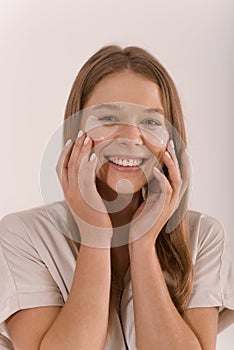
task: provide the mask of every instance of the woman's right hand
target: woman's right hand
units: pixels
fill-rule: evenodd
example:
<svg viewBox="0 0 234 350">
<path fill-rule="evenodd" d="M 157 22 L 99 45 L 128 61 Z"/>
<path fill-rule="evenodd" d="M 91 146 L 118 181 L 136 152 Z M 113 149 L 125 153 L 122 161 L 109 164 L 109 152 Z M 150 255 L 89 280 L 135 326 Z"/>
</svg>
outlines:
<svg viewBox="0 0 234 350">
<path fill-rule="evenodd" d="M 81 243 L 93 247 L 98 247 L 102 248 L 106 247 L 110 247 L 113 233 L 112 223 L 103 201 L 97 190 L 95 179 L 95 172 L 97 164 L 97 157 L 93 155 L 90 161 L 90 154 L 93 142 L 91 138 L 85 138 L 86 135 L 85 133 L 77 138 L 75 142 L 66 143 L 61 153 L 56 167 L 56 171 L 67 203 L 80 230 Z M 88 141 L 85 145 L 84 141 L 85 139 Z"/>
</svg>

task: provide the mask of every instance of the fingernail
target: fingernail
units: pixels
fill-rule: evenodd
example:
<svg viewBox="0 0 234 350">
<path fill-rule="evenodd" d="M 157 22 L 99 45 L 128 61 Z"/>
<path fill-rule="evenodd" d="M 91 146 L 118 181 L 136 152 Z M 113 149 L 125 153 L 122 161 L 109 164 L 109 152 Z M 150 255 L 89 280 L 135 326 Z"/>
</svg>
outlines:
<svg viewBox="0 0 234 350">
<path fill-rule="evenodd" d="M 77 139 L 81 137 L 84 133 L 83 130 L 79 130 L 77 137 Z"/>
<path fill-rule="evenodd" d="M 169 143 L 172 148 L 174 149 L 175 148 L 174 145 L 174 141 L 171 139 Z"/>
<path fill-rule="evenodd" d="M 165 154 L 167 158 L 171 159 L 171 156 L 170 155 L 166 150 Z"/>
<path fill-rule="evenodd" d="M 71 144 L 72 142 L 72 140 L 70 139 L 68 139 L 65 144 L 65 147 Z"/>
<path fill-rule="evenodd" d="M 96 158 L 96 154 L 95 153 L 91 153 L 93 154 L 90 156 L 90 161 L 91 161 Z"/>
<path fill-rule="evenodd" d="M 89 141 L 90 139 L 87 135 L 84 141 L 84 145 L 86 145 Z"/>
</svg>

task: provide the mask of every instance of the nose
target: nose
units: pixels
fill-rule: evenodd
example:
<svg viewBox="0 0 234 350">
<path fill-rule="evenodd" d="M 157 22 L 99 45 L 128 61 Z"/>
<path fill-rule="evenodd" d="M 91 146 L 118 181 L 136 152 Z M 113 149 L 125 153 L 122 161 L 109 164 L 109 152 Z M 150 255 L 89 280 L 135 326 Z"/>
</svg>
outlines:
<svg viewBox="0 0 234 350">
<path fill-rule="evenodd" d="M 126 124 L 122 125 L 119 125 L 117 138 L 116 141 L 117 143 L 122 144 L 135 144 L 142 145 L 143 143 L 142 135 L 140 130 L 137 126 Z"/>
</svg>

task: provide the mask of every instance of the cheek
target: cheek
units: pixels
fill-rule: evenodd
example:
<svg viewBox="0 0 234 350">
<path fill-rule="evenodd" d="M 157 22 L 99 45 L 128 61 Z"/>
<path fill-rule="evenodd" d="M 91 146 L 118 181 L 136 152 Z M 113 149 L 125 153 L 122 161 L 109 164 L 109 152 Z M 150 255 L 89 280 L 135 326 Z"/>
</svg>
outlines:
<svg viewBox="0 0 234 350">
<path fill-rule="evenodd" d="M 102 152 L 106 145 L 107 140 L 103 141 L 99 141 L 93 140 L 93 150 L 96 154 L 99 160 L 103 161 L 104 160 L 102 156 Z"/>
<path fill-rule="evenodd" d="M 91 116 L 86 120 L 84 129 L 88 136 L 97 142 L 101 142 L 109 138 L 112 138 L 115 133 L 118 129 L 118 127 L 117 125 L 113 125 L 113 126 L 108 125 L 108 127 L 102 124 L 96 117 L 92 116 Z"/>
<path fill-rule="evenodd" d="M 92 149 L 95 153 L 98 159 L 98 167 L 97 165 L 98 170 L 96 176 L 97 174 L 97 177 L 104 180 L 108 171 L 108 167 L 109 165 L 106 159 L 104 158 L 103 151 L 107 144 L 109 144 L 110 140 L 106 140 L 105 138 L 105 141 L 94 141 L 93 139 L 93 144 Z"/>
<path fill-rule="evenodd" d="M 161 165 L 163 161 L 162 162 L 162 158 L 166 150 L 166 147 L 157 147 L 159 148 L 155 148 L 154 151 L 155 156 L 152 156 L 152 157 L 155 161 L 155 157 L 157 157 L 156 158 L 157 160 Z"/>
<path fill-rule="evenodd" d="M 154 130 L 147 130 L 143 128 L 142 127 L 141 131 L 145 139 L 154 149 L 158 149 L 161 150 L 165 148 L 168 142 L 169 138 L 169 134 L 168 130 L 166 126 L 161 126 Z"/>
</svg>

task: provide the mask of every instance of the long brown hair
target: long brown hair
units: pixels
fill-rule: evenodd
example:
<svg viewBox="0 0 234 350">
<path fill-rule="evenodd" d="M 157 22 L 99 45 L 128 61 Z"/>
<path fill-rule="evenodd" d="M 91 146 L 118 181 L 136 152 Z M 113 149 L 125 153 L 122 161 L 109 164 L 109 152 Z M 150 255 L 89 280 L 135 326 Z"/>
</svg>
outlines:
<svg viewBox="0 0 234 350">
<path fill-rule="evenodd" d="M 175 143 L 175 150 L 178 157 L 183 149 L 187 144 L 183 115 L 179 98 L 176 88 L 172 79 L 160 62 L 148 52 L 141 48 L 133 46 L 124 48 L 114 45 L 109 45 L 103 47 L 91 57 L 87 61 L 80 70 L 73 84 L 67 103 L 65 113 L 65 119 L 69 118 L 84 108 L 87 101 L 98 82 L 108 75 L 125 70 L 129 70 L 139 74 L 158 84 L 161 90 L 163 108 L 165 112 L 165 116 L 180 136 L 182 144 Z M 161 231 L 157 239 L 155 244 L 161 267 L 169 275 L 173 282 L 167 285 L 171 298 L 179 313 L 182 315 L 186 307 L 190 297 L 193 281 L 193 266 L 189 238 L 189 229 L 187 213 L 187 201 L 188 191 L 186 191 L 180 205 L 186 208 L 183 218 L 174 230 L 169 234 L 166 233 L 165 226 Z M 109 321 L 111 321 L 113 313 L 112 311 L 115 307 L 119 311 L 121 292 L 123 287 L 122 282 L 117 280 L 114 268 L 112 265 L 112 274 Z M 77 134 L 79 129 L 79 124 L 76 119 L 75 123 L 68 123 L 64 128 L 64 143 L 70 138 L 75 140 Z M 173 139 L 173 131 L 171 131 L 172 135 L 170 135 Z M 180 166 L 180 158 L 178 158 Z"/>
</svg>

